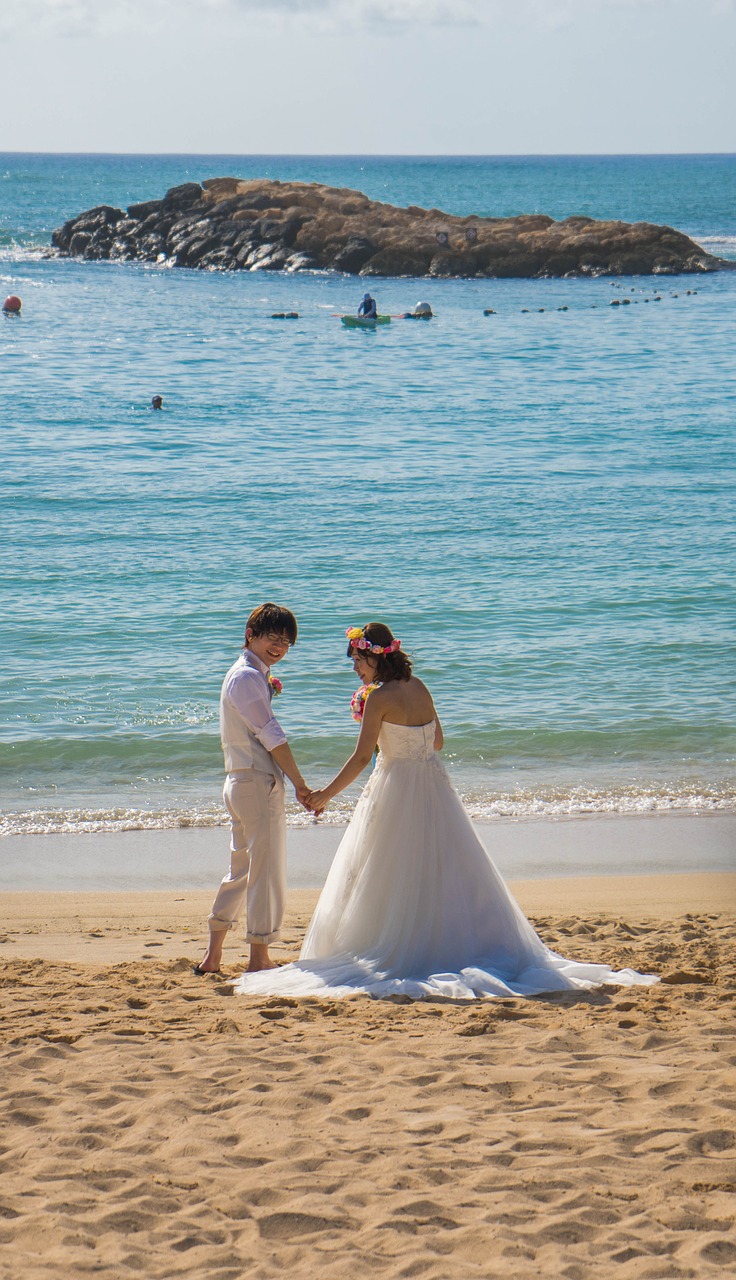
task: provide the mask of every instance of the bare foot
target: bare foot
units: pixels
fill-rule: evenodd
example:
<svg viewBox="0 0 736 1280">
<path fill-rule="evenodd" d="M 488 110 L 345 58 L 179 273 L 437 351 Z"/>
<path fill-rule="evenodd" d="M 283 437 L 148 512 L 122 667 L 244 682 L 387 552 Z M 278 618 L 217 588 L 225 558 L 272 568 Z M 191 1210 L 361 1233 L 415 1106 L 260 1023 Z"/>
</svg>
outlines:
<svg viewBox="0 0 736 1280">
<path fill-rule="evenodd" d="M 247 968 L 247 972 L 256 972 L 271 969 L 277 967 L 270 957 L 268 943 L 258 943 L 252 942 L 250 946 L 250 951 L 249 962 Z"/>
<path fill-rule="evenodd" d="M 220 971 L 225 932 L 225 931 L 210 933 L 210 937 L 207 949 L 201 962 L 195 967 L 197 973 L 201 974 L 212 973 L 216 973 Z"/>
</svg>

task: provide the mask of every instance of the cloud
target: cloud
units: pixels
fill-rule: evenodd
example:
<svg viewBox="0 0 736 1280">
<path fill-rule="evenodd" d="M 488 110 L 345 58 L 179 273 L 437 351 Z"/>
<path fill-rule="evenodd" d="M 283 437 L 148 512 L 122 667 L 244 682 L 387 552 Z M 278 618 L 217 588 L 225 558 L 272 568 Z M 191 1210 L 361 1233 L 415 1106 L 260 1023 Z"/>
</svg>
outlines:
<svg viewBox="0 0 736 1280">
<path fill-rule="evenodd" d="M 69 36 L 112 36 L 123 31 L 147 33 L 173 23 L 177 27 L 217 19 L 260 19 L 275 23 L 295 19 L 336 31 L 348 31 L 357 27 L 392 30 L 471 25 L 492 26 L 495 21 L 550 29 L 565 26 L 588 12 L 622 9 L 632 13 L 643 7 L 692 7 L 693 17 L 722 16 L 733 13 L 736 0 L 0 0 L 0 34 L 26 33 Z"/>
<path fill-rule="evenodd" d="M 0 15 L 0 32 L 4 34 L 26 34 L 73 36 L 110 35 L 128 30 L 145 31 L 171 17 L 176 10 L 193 12 L 207 10 L 217 6 L 218 0 L 183 0 L 177 6 L 170 0 L 113 0 L 109 3 L 99 3 L 94 0 L 1 0 Z"/>
<path fill-rule="evenodd" d="M 125 31 L 147 33 L 173 23 L 177 28 L 218 18 L 232 21 L 245 18 L 260 19 L 278 23 L 286 19 L 301 19 L 337 30 L 348 30 L 367 25 L 390 28 L 441 25 L 462 25 L 479 21 L 494 0 L 416 0 L 112 0 L 108 3 L 100 0 L 0 0 L 0 35 L 33 34 L 75 37 L 112 36 Z"/>
<path fill-rule="evenodd" d="M 360 23 L 415 25 L 460 24 L 480 21 L 484 12 L 493 7 L 494 0 L 460 0 L 229 0 L 241 10 L 273 15 L 280 14 L 301 15 L 327 18 L 343 27 Z"/>
</svg>

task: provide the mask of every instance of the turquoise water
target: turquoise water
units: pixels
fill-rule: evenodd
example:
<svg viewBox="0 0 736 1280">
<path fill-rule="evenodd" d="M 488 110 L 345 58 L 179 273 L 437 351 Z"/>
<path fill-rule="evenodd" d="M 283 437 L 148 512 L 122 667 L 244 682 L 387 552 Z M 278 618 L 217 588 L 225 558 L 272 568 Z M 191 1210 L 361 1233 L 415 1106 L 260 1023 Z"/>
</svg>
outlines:
<svg viewBox="0 0 736 1280">
<path fill-rule="evenodd" d="M 348 703 L 355 684 L 342 641 L 345 626 L 377 617 L 389 621 L 432 688 L 446 730 L 448 762 L 473 815 L 734 809 L 734 707 L 734 420 L 733 325 L 736 273 L 651 280 L 375 281 L 380 310 L 396 313 L 426 297 L 437 315 L 428 325 L 394 323 L 373 333 L 344 330 L 333 314 L 356 307 L 361 283 L 344 276 L 200 273 L 137 265 L 55 261 L 38 253 L 56 225 L 89 205 L 150 199 L 180 181 L 229 173 L 297 178 L 361 188 L 373 197 L 467 213 L 576 212 L 669 222 L 723 255 L 736 256 L 735 157 L 456 159 L 0 156 L 0 290 L 23 297 L 23 315 L 0 323 L 3 412 L 1 498 L 3 702 L 0 789 L 6 832 L 210 824 L 221 820 L 217 702 L 222 675 L 238 651 L 248 609 L 268 597 L 290 605 L 300 620 L 300 641 L 279 669 L 285 688 L 277 709 L 309 781 L 325 780 L 355 741 Z M 279 324 L 272 311 L 298 310 L 300 320 Z M 162 414 L 147 409 L 154 391 L 166 397 Z M 344 818 L 352 793 L 334 811 Z"/>
</svg>

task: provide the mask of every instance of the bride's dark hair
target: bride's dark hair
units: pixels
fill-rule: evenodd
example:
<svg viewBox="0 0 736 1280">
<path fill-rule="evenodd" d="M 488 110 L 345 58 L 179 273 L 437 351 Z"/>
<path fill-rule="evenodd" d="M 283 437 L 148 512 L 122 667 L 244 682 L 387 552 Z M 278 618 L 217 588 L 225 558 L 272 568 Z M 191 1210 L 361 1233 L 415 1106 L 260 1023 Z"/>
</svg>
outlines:
<svg viewBox="0 0 736 1280">
<path fill-rule="evenodd" d="M 397 650 L 389 654 L 371 654 L 370 657 L 376 660 L 375 680 L 382 683 L 398 680 L 410 680 L 412 673 L 412 662 L 403 652 Z M 391 644 L 394 639 L 392 632 L 386 625 L 379 622 L 371 622 L 364 627 L 363 635 L 370 643 L 386 647 Z"/>
</svg>

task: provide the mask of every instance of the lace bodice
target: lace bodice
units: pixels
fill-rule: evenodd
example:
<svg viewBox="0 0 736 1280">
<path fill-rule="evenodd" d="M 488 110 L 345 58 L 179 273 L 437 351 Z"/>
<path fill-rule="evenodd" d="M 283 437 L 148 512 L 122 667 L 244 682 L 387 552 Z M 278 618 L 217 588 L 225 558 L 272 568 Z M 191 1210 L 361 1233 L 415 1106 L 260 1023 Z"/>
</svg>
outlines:
<svg viewBox="0 0 736 1280">
<path fill-rule="evenodd" d="M 436 722 L 434 719 L 428 723 L 420 726 L 405 726 L 383 721 L 378 738 L 378 744 L 384 760 L 398 759 L 415 760 L 426 760 L 433 757 Z"/>
</svg>

